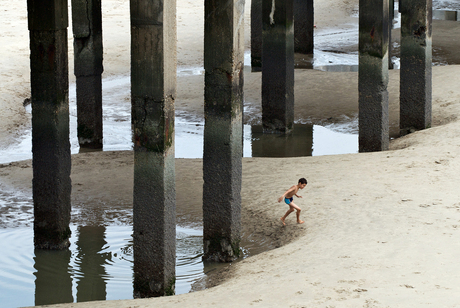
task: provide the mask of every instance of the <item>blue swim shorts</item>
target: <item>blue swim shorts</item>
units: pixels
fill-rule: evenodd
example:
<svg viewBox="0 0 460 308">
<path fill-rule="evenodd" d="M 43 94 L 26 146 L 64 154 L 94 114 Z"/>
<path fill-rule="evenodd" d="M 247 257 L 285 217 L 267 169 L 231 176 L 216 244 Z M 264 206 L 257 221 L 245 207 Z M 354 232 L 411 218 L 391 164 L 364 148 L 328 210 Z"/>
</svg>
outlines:
<svg viewBox="0 0 460 308">
<path fill-rule="evenodd" d="M 293 197 L 289 198 L 286 198 L 284 199 L 285 203 L 289 205 L 293 200 Z"/>
</svg>

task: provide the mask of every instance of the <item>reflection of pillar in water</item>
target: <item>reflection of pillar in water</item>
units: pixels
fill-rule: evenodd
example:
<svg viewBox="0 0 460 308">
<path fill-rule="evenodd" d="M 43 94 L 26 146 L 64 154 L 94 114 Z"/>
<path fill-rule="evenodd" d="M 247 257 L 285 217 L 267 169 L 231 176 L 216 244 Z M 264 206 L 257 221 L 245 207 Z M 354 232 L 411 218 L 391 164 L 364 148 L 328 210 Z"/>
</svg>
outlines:
<svg viewBox="0 0 460 308">
<path fill-rule="evenodd" d="M 401 4 L 401 42 L 400 95 L 400 131 L 402 135 L 409 133 L 412 130 L 418 130 L 427 128 L 431 126 L 432 116 L 432 40 L 431 36 L 432 30 L 432 0 L 404 0 Z"/>
<path fill-rule="evenodd" d="M 261 125 L 255 125 L 251 126 L 252 134 L 251 133 L 252 145 L 252 157 L 288 157 L 311 156 L 313 149 L 313 125 L 305 124 L 295 124 L 295 129 L 289 134 L 263 134 L 263 130 Z"/>
<path fill-rule="evenodd" d="M 106 285 L 105 278 L 107 275 L 104 266 L 106 260 L 110 259 L 110 254 L 101 254 L 100 252 L 106 243 L 105 238 L 105 226 L 82 226 L 78 228 L 78 241 L 76 242 L 78 253 L 76 262 L 79 266 L 80 272 L 83 276 L 77 281 L 77 301 L 80 302 L 106 299 Z"/>
<path fill-rule="evenodd" d="M 32 131 L 33 175 L 34 227 L 34 242 L 35 248 L 51 249 L 63 249 L 69 247 L 70 227 L 69 229 L 71 204 L 70 205 L 71 183 L 70 175 L 71 165 L 69 134 L 68 65 L 68 44 L 67 37 L 68 15 L 68 5 L 67 0 L 28 0 L 28 22 L 30 34 L 31 99 L 32 103 Z"/>
<path fill-rule="evenodd" d="M 134 144 L 133 230 L 134 272 L 134 297 L 145 297 L 169 295 L 174 294 L 175 282 L 175 236 L 176 232 L 175 217 L 175 203 L 176 199 L 175 186 L 174 123 L 174 101 L 176 94 L 176 0 L 131 0 L 131 87 L 132 121 Z"/>
<path fill-rule="evenodd" d="M 35 305 L 49 305 L 61 303 L 73 303 L 72 288 L 72 280 L 69 268 L 69 264 L 71 256 L 70 250 L 64 250 L 60 251 L 35 249 L 35 263 L 34 267 L 36 271 L 34 272 L 35 278 Z"/>
</svg>

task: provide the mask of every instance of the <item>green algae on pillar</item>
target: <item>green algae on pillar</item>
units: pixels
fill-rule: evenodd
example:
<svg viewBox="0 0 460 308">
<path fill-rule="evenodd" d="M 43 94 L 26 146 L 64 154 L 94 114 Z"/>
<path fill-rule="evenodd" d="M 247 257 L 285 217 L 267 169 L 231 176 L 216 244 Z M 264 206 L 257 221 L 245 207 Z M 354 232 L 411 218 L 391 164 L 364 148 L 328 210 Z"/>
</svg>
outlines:
<svg viewBox="0 0 460 308">
<path fill-rule="evenodd" d="M 71 207 L 70 197 L 71 193 L 71 181 L 70 177 L 71 165 L 69 133 L 68 68 L 68 45 L 67 40 L 68 12 L 66 0 L 28 0 L 28 22 L 30 34 L 31 99 L 32 103 L 33 200 L 34 204 L 34 246 L 38 249 L 66 249 L 70 244 L 69 240 L 71 232 L 69 227 Z"/>
<path fill-rule="evenodd" d="M 176 234 L 175 213 L 176 194 L 175 189 L 174 120 L 174 100 L 176 93 L 176 2 L 172 0 L 131 0 L 131 81 L 132 121 L 134 145 L 133 237 L 134 265 L 134 297 L 147 297 L 173 295 L 175 283 L 175 238 Z"/>
<path fill-rule="evenodd" d="M 388 93 L 387 89 L 389 76 L 388 71 L 389 17 L 388 0 L 360 0 L 359 5 L 359 120 L 359 151 L 363 152 L 380 151 L 387 150 L 389 146 L 389 126 Z"/>
<path fill-rule="evenodd" d="M 204 97 L 205 119 L 203 164 L 203 223 L 204 259 L 225 262 L 234 261 L 239 255 L 239 248 L 241 228 L 241 192 L 242 170 L 243 120 L 244 30 L 244 0 L 234 0 L 229 2 L 224 0 L 205 0 L 204 66 L 205 70 L 205 93 Z"/>
<path fill-rule="evenodd" d="M 294 119 L 294 41 L 293 0 L 263 0 L 262 7 L 263 35 L 262 60 L 262 122 L 265 133 L 287 133 L 293 129 Z"/>
<path fill-rule="evenodd" d="M 400 90 L 400 133 L 404 135 L 413 131 L 431 127 L 432 117 L 432 40 L 431 36 L 432 30 L 432 0 L 405 0 L 400 4 L 401 18 L 401 47 Z"/>
<path fill-rule="evenodd" d="M 102 148 L 103 133 L 102 122 L 102 82 L 101 75 L 103 71 L 102 23 L 101 0 L 72 0 L 72 21 L 74 40 L 74 71 L 76 78 L 77 110 L 77 134 L 80 147 L 85 148 Z"/>
</svg>

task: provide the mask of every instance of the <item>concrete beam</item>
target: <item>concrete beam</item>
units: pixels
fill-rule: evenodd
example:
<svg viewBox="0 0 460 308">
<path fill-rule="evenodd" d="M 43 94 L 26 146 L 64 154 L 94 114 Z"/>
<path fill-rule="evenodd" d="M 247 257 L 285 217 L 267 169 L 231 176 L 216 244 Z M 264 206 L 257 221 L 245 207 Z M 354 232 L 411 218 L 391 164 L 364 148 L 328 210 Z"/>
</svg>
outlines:
<svg viewBox="0 0 460 308">
<path fill-rule="evenodd" d="M 360 0 L 359 5 L 359 120 L 359 152 L 366 152 L 387 150 L 389 146 L 389 126 L 388 93 L 387 89 L 389 76 L 388 74 L 389 14 L 389 5 L 388 0 Z"/>
<path fill-rule="evenodd" d="M 262 76 L 262 122 L 265 133 L 287 133 L 293 129 L 294 119 L 294 25 L 293 0 L 284 1 L 282 0 L 263 0 L 262 14 L 263 26 Z"/>
<path fill-rule="evenodd" d="M 133 214 L 134 226 L 133 230 L 134 256 L 134 297 L 145 297 L 173 295 L 175 286 L 175 203 L 174 122 L 174 102 L 176 91 L 176 2 L 172 0 L 131 0 L 131 76 L 132 120 L 134 144 L 134 179 Z"/>
<path fill-rule="evenodd" d="M 415 130 L 419 130 L 431 127 L 432 117 L 432 40 L 431 36 L 432 30 L 432 0 L 404 0 L 401 4 L 401 53 L 400 84 L 400 131 L 402 136 Z"/>
<path fill-rule="evenodd" d="M 33 186 L 34 214 L 34 247 L 40 249 L 66 249 L 70 244 L 69 239 L 71 232 L 69 227 L 71 206 L 70 200 L 71 190 L 71 181 L 70 177 L 71 165 L 69 133 L 68 69 L 67 20 L 67 0 L 48 0 L 44 1 L 28 0 L 28 16 L 30 35 L 30 49 L 32 120 Z"/>
<path fill-rule="evenodd" d="M 241 200 L 243 123 L 244 31 L 244 0 L 205 0 L 204 66 L 205 70 L 205 117 L 203 171 L 204 182 L 203 191 L 203 215 L 204 259 L 209 260 L 228 262 L 238 257 L 240 250 L 239 246 L 241 227 Z"/>
</svg>

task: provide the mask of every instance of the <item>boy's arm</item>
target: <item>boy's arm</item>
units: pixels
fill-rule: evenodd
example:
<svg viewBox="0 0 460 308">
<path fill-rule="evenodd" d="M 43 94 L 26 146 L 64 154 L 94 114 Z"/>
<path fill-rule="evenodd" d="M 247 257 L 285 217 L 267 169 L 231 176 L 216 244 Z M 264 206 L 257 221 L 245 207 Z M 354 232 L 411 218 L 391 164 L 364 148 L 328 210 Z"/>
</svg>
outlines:
<svg viewBox="0 0 460 308">
<path fill-rule="evenodd" d="M 294 190 L 295 188 L 295 186 L 292 187 L 285 192 L 278 200 L 278 202 L 281 202 L 289 192 Z"/>
</svg>

